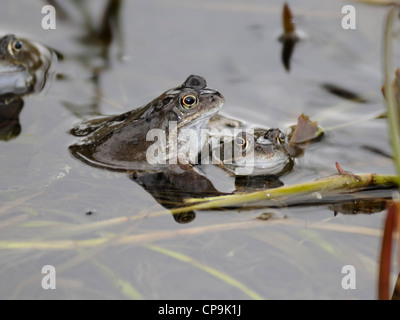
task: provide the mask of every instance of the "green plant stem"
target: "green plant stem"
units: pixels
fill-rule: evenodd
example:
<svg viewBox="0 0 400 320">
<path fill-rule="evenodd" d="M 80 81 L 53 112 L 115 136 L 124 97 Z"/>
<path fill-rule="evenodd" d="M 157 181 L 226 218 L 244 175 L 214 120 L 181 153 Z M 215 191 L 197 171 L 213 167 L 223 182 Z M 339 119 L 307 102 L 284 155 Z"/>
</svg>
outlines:
<svg viewBox="0 0 400 320">
<path fill-rule="evenodd" d="M 399 117 L 399 106 L 398 106 L 393 86 L 393 81 L 394 81 L 392 76 L 394 72 L 392 65 L 392 34 L 393 24 L 399 12 L 398 7 L 395 7 L 390 10 L 387 20 L 385 32 L 385 39 L 384 50 L 385 54 L 384 58 L 385 72 L 385 94 L 388 112 L 388 119 L 390 126 L 390 132 L 395 162 L 398 174 L 400 174 L 400 140 Z"/>
<path fill-rule="evenodd" d="M 158 242 L 164 243 L 166 239 L 173 239 L 181 237 L 189 237 L 212 233 L 219 233 L 234 230 L 238 230 L 269 227 L 277 225 L 284 225 L 299 228 L 307 228 L 360 235 L 376 237 L 382 237 L 382 231 L 378 229 L 352 225 L 347 225 L 331 223 L 324 221 L 305 225 L 303 220 L 293 219 L 284 219 L 268 220 L 268 223 L 256 219 L 252 220 L 209 225 L 184 229 L 161 230 L 149 233 L 143 234 L 124 235 L 116 241 L 110 242 L 110 236 L 106 237 L 83 240 L 54 240 L 50 241 L 24 240 L 4 240 L 0 241 L 0 250 L 79 250 L 97 247 L 107 244 L 111 246 L 139 244 L 148 244 Z M 63 264 L 56 269 L 61 269 L 61 273 L 70 267 L 71 263 L 67 261 L 67 265 Z M 85 261 L 94 256 L 90 251 L 83 253 Z M 72 261 L 73 266 L 77 263 Z M 37 277 L 33 279 L 36 281 Z"/>
<path fill-rule="evenodd" d="M 262 200 L 283 200 L 280 199 L 292 195 L 298 195 L 311 194 L 315 192 L 319 192 L 321 197 L 328 193 L 350 191 L 354 192 L 370 186 L 400 186 L 400 176 L 394 175 L 362 174 L 358 175 L 348 174 L 338 174 L 326 178 L 310 182 L 270 189 L 249 193 L 198 199 L 189 199 L 185 202 L 189 204 L 198 203 L 190 206 L 174 209 L 170 211 L 173 213 L 178 213 L 196 210 L 204 210 L 244 204 Z"/>
</svg>

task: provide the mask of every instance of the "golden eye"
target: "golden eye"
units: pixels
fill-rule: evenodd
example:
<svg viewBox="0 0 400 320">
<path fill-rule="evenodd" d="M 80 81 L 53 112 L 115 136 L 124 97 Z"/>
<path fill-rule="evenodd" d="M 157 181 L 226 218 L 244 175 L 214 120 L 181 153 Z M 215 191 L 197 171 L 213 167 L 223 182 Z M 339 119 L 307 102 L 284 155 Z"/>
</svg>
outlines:
<svg viewBox="0 0 400 320">
<path fill-rule="evenodd" d="M 14 56 L 19 53 L 22 49 L 23 45 L 22 41 L 18 40 L 15 40 L 8 44 L 8 50 L 11 55 Z"/>
<path fill-rule="evenodd" d="M 197 103 L 197 99 L 196 96 L 192 95 L 184 95 L 186 96 L 182 97 L 181 102 L 182 107 L 188 110 L 189 110 L 195 107 Z"/>
<path fill-rule="evenodd" d="M 237 145 L 241 146 L 242 147 L 246 145 L 246 140 L 242 137 L 237 137 L 236 141 Z"/>
<path fill-rule="evenodd" d="M 249 145 L 249 141 L 246 137 L 245 135 L 243 136 L 239 136 L 237 137 L 235 143 L 236 141 L 236 144 L 240 147 L 242 152 L 245 152 Z"/>
</svg>

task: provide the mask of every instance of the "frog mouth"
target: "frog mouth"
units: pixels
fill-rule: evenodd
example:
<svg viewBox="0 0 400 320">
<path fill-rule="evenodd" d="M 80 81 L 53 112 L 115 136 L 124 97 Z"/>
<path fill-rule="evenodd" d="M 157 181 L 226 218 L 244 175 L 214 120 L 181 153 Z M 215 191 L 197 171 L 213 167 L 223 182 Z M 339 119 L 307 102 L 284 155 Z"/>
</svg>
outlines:
<svg viewBox="0 0 400 320">
<path fill-rule="evenodd" d="M 276 148 L 267 148 L 264 146 L 258 146 L 249 156 L 239 157 L 233 157 L 233 161 L 238 167 L 247 163 L 251 163 L 255 167 L 262 169 L 267 169 L 274 166 L 279 165 L 288 161 L 289 157 L 284 151 Z"/>
<path fill-rule="evenodd" d="M 205 92 L 210 94 L 212 96 L 209 98 L 212 103 L 216 99 L 220 100 L 219 101 L 217 105 L 203 113 L 204 114 L 199 115 L 198 119 L 210 118 L 211 117 L 216 114 L 223 108 L 225 101 L 224 97 L 218 92 L 212 89 L 207 89 L 207 88 L 203 90 L 203 94 Z"/>
<path fill-rule="evenodd" d="M 282 173 L 285 169 L 291 167 L 292 160 L 286 153 L 281 150 L 272 150 L 267 148 L 260 150 L 257 147 L 257 151 L 255 150 L 244 156 L 235 156 L 228 159 L 219 160 L 222 166 L 227 170 L 236 175 L 276 175 Z"/>
<path fill-rule="evenodd" d="M 9 68 L 3 71 L 0 65 L 0 94 L 10 93 L 11 92 L 17 94 L 21 94 L 27 92 L 30 86 L 30 84 L 33 78 L 23 67 Z"/>
<path fill-rule="evenodd" d="M 25 68 L 21 65 L 16 64 L 10 65 L 8 65 L 0 63 L 0 74 L 9 74 L 21 72 L 25 71 Z"/>
<path fill-rule="evenodd" d="M 227 170 L 239 176 L 242 175 L 279 175 L 291 168 L 293 164 L 293 160 L 289 157 L 281 155 L 276 155 L 275 157 L 267 159 L 258 159 L 256 158 L 251 161 L 248 159 L 242 159 L 242 161 L 235 162 L 230 164 L 223 164 L 223 167 Z"/>
<path fill-rule="evenodd" d="M 202 120 L 200 119 L 210 118 L 214 115 L 218 113 L 222 108 L 224 104 L 224 101 L 221 101 L 217 106 L 203 113 L 196 118 L 197 119 Z"/>
</svg>

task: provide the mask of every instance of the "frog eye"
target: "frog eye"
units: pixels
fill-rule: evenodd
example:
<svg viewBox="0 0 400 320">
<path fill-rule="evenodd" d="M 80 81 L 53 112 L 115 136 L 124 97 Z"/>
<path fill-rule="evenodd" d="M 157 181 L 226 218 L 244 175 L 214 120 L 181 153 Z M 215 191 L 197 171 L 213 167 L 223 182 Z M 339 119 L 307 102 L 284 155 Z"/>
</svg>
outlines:
<svg viewBox="0 0 400 320">
<path fill-rule="evenodd" d="M 249 140 L 245 137 L 247 136 L 238 136 L 235 141 L 236 145 L 240 147 L 242 151 L 243 152 L 247 150 L 245 149 L 247 149 L 249 145 Z"/>
<path fill-rule="evenodd" d="M 22 41 L 18 40 L 15 40 L 13 43 L 13 48 L 15 51 L 19 51 L 21 50 L 23 45 Z"/>
<path fill-rule="evenodd" d="M 14 56 L 20 52 L 23 46 L 23 45 L 22 41 L 18 40 L 15 40 L 8 44 L 8 50 L 11 55 Z"/>
<path fill-rule="evenodd" d="M 282 132 L 281 131 L 278 135 L 277 140 L 279 143 L 283 143 L 285 140 L 285 134 Z"/>
<path fill-rule="evenodd" d="M 182 97 L 181 102 L 182 107 L 188 110 L 189 110 L 195 107 L 197 103 L 197 99 L 195 95 L 190 94 Z"/>
</svg>

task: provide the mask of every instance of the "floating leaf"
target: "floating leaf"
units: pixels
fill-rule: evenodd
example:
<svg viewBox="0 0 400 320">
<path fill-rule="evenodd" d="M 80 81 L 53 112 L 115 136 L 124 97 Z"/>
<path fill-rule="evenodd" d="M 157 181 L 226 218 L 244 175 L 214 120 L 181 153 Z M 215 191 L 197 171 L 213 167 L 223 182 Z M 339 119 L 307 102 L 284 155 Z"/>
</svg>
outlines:
<svg viewBox="0 0 400 320">
<path fill-rule="evenodd" d="M 288 136 L 290 136 L 289 145 L 293 146 L 297 144 L 302 144 L 310 142 L 318 138 L 323 134 L 323 130 L 318 126 L 318 122 L 311 121 L 308 115 L 301 114 L 298 119 L 298 122 L 293 132 Z"/>
</svg>

